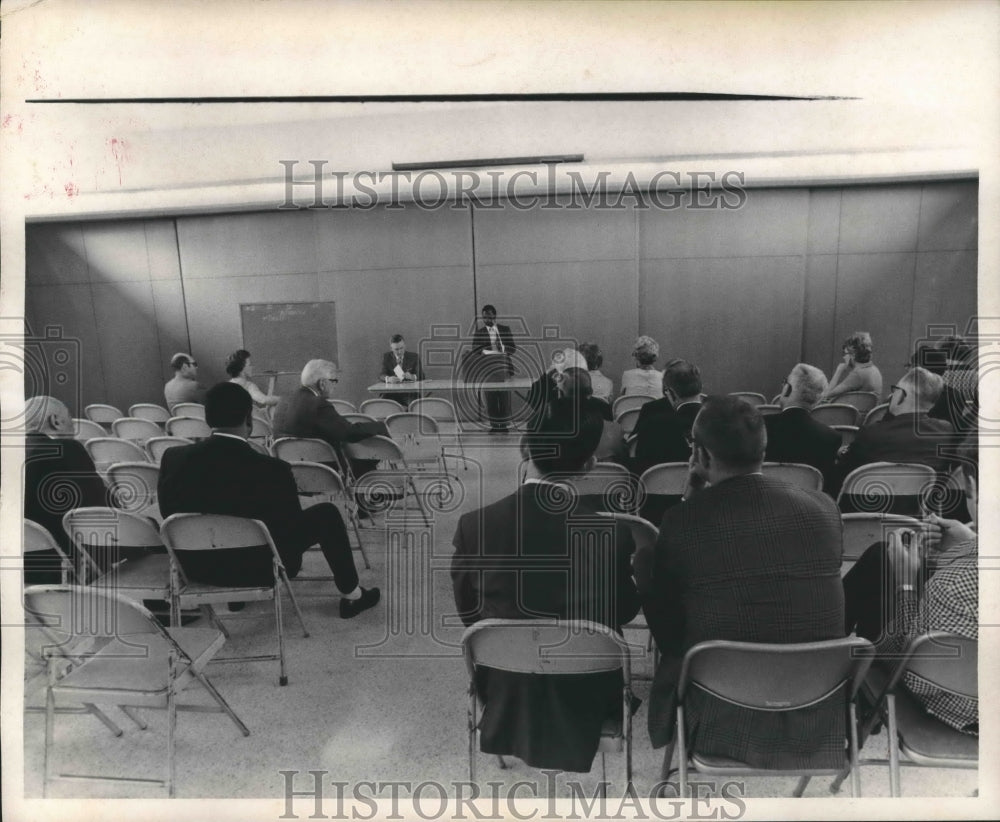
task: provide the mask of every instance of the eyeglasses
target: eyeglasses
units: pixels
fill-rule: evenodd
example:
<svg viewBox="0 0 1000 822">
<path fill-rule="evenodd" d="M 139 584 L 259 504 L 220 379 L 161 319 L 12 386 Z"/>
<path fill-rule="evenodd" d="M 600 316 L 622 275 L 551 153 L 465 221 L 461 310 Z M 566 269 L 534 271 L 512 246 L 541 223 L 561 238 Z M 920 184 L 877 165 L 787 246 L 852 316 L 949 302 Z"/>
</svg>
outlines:
<svg viewBox="0 0 1000 822">
<path fill-rule="evenodd" d="M 890 388 L 890 397 L 893 392 L 898 391 L 902 392 L 902 397 L 900 398 L 900 402 L 905 401 L 907 396 L 907 391 L 899 385 L 892 385 Z"/>
<path fill-rule="evenodd" d="M 188 365 L 193 367 L 197 367 L 198 363 L 195 361 L 191 360 L 186 363 Z"/>
<path fill-rule="evenodd" d="M 693 434 L 689 432 L 684 435 L 687 445 L 693 450 L 694 447 L 699 444 Z"/>
</svg>

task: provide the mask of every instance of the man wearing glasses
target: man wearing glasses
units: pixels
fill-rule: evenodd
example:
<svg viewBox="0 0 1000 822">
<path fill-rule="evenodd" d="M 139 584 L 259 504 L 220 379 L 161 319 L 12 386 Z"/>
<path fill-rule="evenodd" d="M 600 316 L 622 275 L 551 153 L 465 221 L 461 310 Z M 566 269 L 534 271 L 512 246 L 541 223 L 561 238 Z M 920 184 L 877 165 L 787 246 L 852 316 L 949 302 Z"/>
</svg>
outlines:
<svg viewBox="0 0 1000 822">
<path fill-rule="evenodd" d="M 197 382 L 197 374 L 198 364 L 190 354 L 184 353 L 177 353 L 172 358 L 170 364 L 175 373 L 173 378 L 165 384 L 164 392 L 167 408 L 171 410 L 175 404 L 186 402 L 204 403 L 206 389 Z"/>
</svg>

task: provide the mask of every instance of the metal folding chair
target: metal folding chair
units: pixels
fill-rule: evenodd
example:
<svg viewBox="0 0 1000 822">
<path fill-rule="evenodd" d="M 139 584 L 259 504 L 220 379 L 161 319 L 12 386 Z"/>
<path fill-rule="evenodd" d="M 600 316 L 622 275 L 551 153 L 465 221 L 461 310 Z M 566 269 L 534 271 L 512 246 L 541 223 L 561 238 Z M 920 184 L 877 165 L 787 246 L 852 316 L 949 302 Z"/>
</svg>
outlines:
<svg viewBox="0 0 1000 822">
<path fill-rule="evenodd" d="M 108 437 L 108 430 L 99 424 L 88 419 L 81 419 L 75 418 L 72 420 L 74 427 L 74 439 L 84 442 L 94 438 L 104 438 Z"/>
<path fill-rule="evenodd" d="M 813 466 L 797 463 L 786 463 L 764 462 L 762 468 L 762 472 L 764 476 L 775 478 L 808 490 L 822 491 L 824 479 L 822 473 Z"/>
<path fill-rule="evenodd" d="M 615 420 L 622 428 L 624 435 L 627 437 L 632 435 L 636 426 L 641 410 L 640 408 L 631 408 L 622 412 Z"/>
<path fill-rule="evenodd" d="M 405 412 L 406 410 L 402 404 L 390 399 L 378 398 L 376 399 L 369 399 L 362 402 L 357 410 L 361 413 L 370 416 L 378 420 L 382 420 L 391 415 Z"/>
<path fill-rule="evenodd" d="M 189 417 L 197 419 L 205 420 L 205 408 L 203 403 L 184 402 L 175 404 L 171 409 L 172 417 Z"/>
<path fill-rule="evenodd" d="M 48 530 L 32 520 L 23 519 L 23 535 L 22 550 L 25 560 L 33 554 L 37 556 L 43 554 L 50 559 L 52 571 L 58 566 L 61 584 L 68 584 L 75 576 L 76 571 L 72 560 L 62 549 Z M 44 570 L 49 570 L 49 561 L 46 561 Z"/>
<path fill-rule="evenodd" d="M 164 407 L 157 404 L 149 403 L 138 403 L 129 407 L 128 412 L 129 417 L 149 420 L 162 426 L 171 416 L 170 412 Z"/>
<path fill-rule="evenodd" d="M 920 464 L 877 462 L 861 466 L 851 471 L 845 479 L 837 499 L 838 506 L 843 510 L 846 497 L 850 496 L 854 504 L 861 512 L 874 513 L 900 513 L 915 512 L 919 510 L 927 494 L 935 488 L 936 474 L 931 467 Z"/>
<path fill-rule="evenodd" d="M 761 404 L 756 406 L 755 410 L 761 415 L 767 415 L 781 413 L 782 408 L 779 404 L 775 403 L 769 404 Z"/>
<path fill-rule="evenodd" d="M 356 406 L 351 402 L 340 399 L 329 399 L 326 401 L 336 409 L 340 414 L 349 413 L 353 413 L 357 411 Z"/>
<path fill-rule="evenodd" d="M 349 493 L 342 477 L 327 465 L 317 462 L 295 461 L 290 463 L 301 504 L 303 508 L 322 502 L 341 503 L 345 508 L 357 542 L 357 547 L 362 556 L 366 570 L 371 568 L 370 563 L 361 538 L 354 497 Z"/>
<path fill-rule="evenodd" d="M 875 392 L 863 391 L 852 391 L 839 395 L 836 399 L 837 403 L 850 405 L 856 408 L 861 419 L 879 404 L 879 397 Z"/>
<path fill-rule="evenodd" d="M 651 401 L 653 398 L 647 395 L 627 395 L 616 398 L 612 405 L 612 416 L 615 420 L 626 410 L 639 408 L 647 402 Z"/>
<path fill-rule="evenodd" d="M 874 424 L 882 420 L 887 414 L 889 405 L 888 402 L 874 406 L 864 417 L 862 427 Z"/>
<path fill-rule="evenodd" d="M 84 408 L 85 417 L 91 421 L 107 428 L 115 420 L 125 416 L 120 409 L 108 404 L 90 404 Z"/>
<path fill-rule="evenodd" d="M 170 448 L 180 445 L 186 445 L 191 444 L 195 441 L 183 437 L 169 436 L 161 436 L 159 437 L 154 437 L 146 441 L 145 445 L 146 451 L 151 461 L 158 465 L 164 452 Z"/>
<path fill-rule="evenodd" d="M 841 515 L 843 526 L 843 562 L 856 562 L 870 546 L 878 542 L 886 541 L 888 531 L 900 528 L 910 528 L 918 530 L 922 527 L 920 520 L 908 516 L 880 513 L 847 513 Z"/>
<path fill-rule="evenodd" d="M 441 398 L 426 397 L 416 399 L 410 403 L 408 410 L 434 419 L 439 424 L 439 434 L 446 436 L 454 436 L 460 451 L 460 455 L 450 454 L 445 450 L 445 456 L 461 459 L 465 470 L 468 470 L 468 466 L 461 434 L 461 425 L 455 407 L 451 401 Z"/>
<path fill-rule="evenodd" d="M 813 419 L 828 426 L 841 425 L 857 426 L 859 417 L 859 412 L 853 405 L 837 402 L 838 403 L 821 404 L 814 407 L 811 412 Z"/>
<path fill-rule="evenodd" d="M 364 498 L 366 508 L 372 513 L 386 510 L 394 505 L 396 499 L 403 497 L 404 522 L 408 509 L 404 503 L 408 493 L 415 499 L 425 526 L 430 526 L 430 521 L 414 482 L 413 471 L 408 467 L 403 453 L 399 445 L 389 437 L 376 436 L 352 443 L 345 443 L 343 447 L 345 455 L 349 460 L 375 460 L 388 465 L 387 469 L 380 467 L 359 477 L 351 476 L 351 486 L 359 502 Z M 424 489 L 438 487 L 438 495 L 443 491 L 442 484 L 433 479 Z M 450 487 L 448 482 L 443 485 Z"/>
<path fill-rule="evenodd" d="M 138 418 L 124 417 L 112 422 L 112 435 L 118 438 L 128 440 L 142 446 L 151 438 L 162 436 L 164 432 L 159 425 L 149 420 Z"/>
<path fill-rule="evenodd" d="M 147 461 L 147 456 L 142 447 L 131 441 L 110 437 L 96 437 L 85 441 L 84 446 L 93 461 L 98 472 L 104 474 L 113 463 Z"/>
<path fill-rule="evenodd" d="M 730 392 L 728 396 L 740 399 L 750 404 L 755 408 L 761 405 L 767 404 L 767 398 L 762 394 L 755 392 Z"/>
<path fill-rule="evenodd" d="M 175 416 L 168 420 L 164 427 L 169 436 L 182 437 L 193 441 L 210 437 L 212 431 L 204 419 L 190 416 Z"/>
<path fill-rule="evenodd" d="M 636 516 L 644 499 L 649 495 L 680 496 L 684 494 L 688 479 L 689 471 L 688 463 L 684 462 L 658 464 L 650 467 L 640 475 L 635 512 Z"/>
<path fill-rule="evenodd" d="M 108 483 L 112 490 L 114 504 L 119 508 L 135 515 L 153 519 L 158 523 L 162 521 L 157 499 L 157 489 L 159 478 L 159 466 L 149 462 L 125 462 L 112 464 L 107 471 Z"/>
<path fill-rule="evenodd" d="M 637 483 L 625 467 L 615 463 L 597 462 L 590 471 L 567 478 L 567 482 L 575 488 L 579 496 L 599 497 L 601 501 L 599 507 L 609 512 L 623 514 L 635 510 L 638 504 L 637 499 Z"/>
</svg>

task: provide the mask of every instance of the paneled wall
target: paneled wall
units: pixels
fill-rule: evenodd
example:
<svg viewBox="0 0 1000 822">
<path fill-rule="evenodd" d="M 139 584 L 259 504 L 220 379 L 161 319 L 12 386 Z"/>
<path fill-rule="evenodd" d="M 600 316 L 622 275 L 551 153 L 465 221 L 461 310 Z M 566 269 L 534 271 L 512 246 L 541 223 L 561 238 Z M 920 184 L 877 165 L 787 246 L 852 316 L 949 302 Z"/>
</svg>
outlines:
<svg viewBox="0 0 1000 822">
<path fill-rule="evenodd" d="M 403 333 L 413 350 L 442 326 L 457 326 L 464 338 L 482 304 L 489 302 L 543 354 L 566 342 L 597 341 L 605 351 L 604 372 L 618 383 L 636 335 L 649 334 L 661 343 L 660 364 L 677 355 L 700 364 L 708 391 L 754 390 L 773 395 L 792 364 L 803 359 L 831 372 L 839 358 L 840 340 L 855 330 L 871 331 L 887 385 L 898 377 L 914 343 L 932 327 L 953 325 L 962 333 L 976 310 L 978 184 L 973 182 L 829 188 L 751 189 L 742 209 L 513 209 L 398 208 L 255 213 L 148 220 L 29 225 L 27 229 L 27 314 L 33 330 L 56 324 L 81 341 L 84 402 L 161 401 L 171 353 L 192 350 L 206 385 L 223 378 L 224 357 L 241 344 L 239 304 L 272 301 L 336 301 L 342 395 L 363 400 L 392 332 Z M 431 376 L 447 376 L 448 367 L 428 366 Z"/>
</svg>

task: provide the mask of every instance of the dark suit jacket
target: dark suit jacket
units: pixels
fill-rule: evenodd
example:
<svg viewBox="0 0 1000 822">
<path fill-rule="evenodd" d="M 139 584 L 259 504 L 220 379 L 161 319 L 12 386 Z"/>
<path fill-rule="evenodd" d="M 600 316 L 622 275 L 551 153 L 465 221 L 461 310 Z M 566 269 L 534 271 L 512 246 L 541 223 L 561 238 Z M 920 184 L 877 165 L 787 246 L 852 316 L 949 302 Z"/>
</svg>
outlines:
<svg viewBox="0 0 1000 822">
<path fill-rule="evenodd" d="M 650 694 L 649 729 L 654 748 L 662 746 L 674 738 L 675 688 L 683 653 L 697 643 L 711 639 L 788 643 L 835 639 L 843 636 L 844 597 L 841 583 L 842 529 L 840 514 L 830 497 L 757 474 L 732 478 L 707 489 L 665 513 L 649 581 L 639 589 L 649 590 L 643 606 L 650 629 L 663 655 Z M 695 689 L 688 703 L 688 735 L 693 751 L 738 759 L 760 767 L 807 765 L 836 767 L 844 762 L 845 703 L 829 704 L 787 714 L 755 712 L 714 699 Z M 772 742 L 779 735 L 792 754 L 777 755 Z"/>
<path fill-rule="evenodd" d="M 68 538 L 62 527 L 62 515 L 75 508 L 96 506 L 105 507 L 112 505 L 110 494 L 82 443 L 74 439 L 52 438 L 40 433 L 32 433 L 25 436 L 24 517 L 46 528 L 64 551 L 72 558 L 73 552 Z M 60 582 L 60 574 L 56 571 L 50 576 L 41 570 L 47 561 L 40 557 L 38 568 L 31 563 L 29 583 Z"/>
<path fill-rule="evenodd" d="M 947 455 L 948 447 L 957 445 L 958 439 L 950 422 L 930 417 L 926 414 L 902 414 L 862 428 L 853 442 L 838 462 L 834 474 L 834 481 L 828 492 L 834 495 L 838 493 L 847 475 L 853 470 L 863 465 L 876 462 L 916 463 L 931 466 L 935 471 L 943 472 L 948 469 L 950 461 Z M 920 513 L 907 507 L 895 509 L 897 513 Z M 855 510 L 855 506 L 848 499 L 843 510 Z"/>
<path fill-rule="evenodd" d="M 829 488 L 841 440 L 838 432 L 814 419 L 808 409 L 797 407 L 790 407 L 776 414 L 770 414 L 763 417 L 767 432 L 767 445 L 765 459 L 771 462 L 800 463 L 815 467 L 823 474 L 825 487 Z"/>
<path fill-rule="evenodd" d="M 634 545 L 629 531 L 594 515 L 594 510 L 579 498 L 570 513 L 550 505 L 546 487 L 530 482 L 511 495 L 461 517 L 453 541 L 456 550 L 452 562 L 452 578 L 457 609 L 466 626 L 486 618 L 527 619 L 534 618 L 587 619 L 618 629 L 639 611 L 638 595 L 631 577 L 630 560 Z M 486 693 L 480 744 L 484 752 L 517 755 L 533 766 L 588 772 L 598 745 L 603 718 L 621 709 L 621 677 L 617 673 L 579 676 L 542 677 L 491 670 L 478 683 Z M 571 540 L 572 532 L 604 534 L 609 527 L 613 529 L 613 539 Z"/>
<path fill-rule="evenodd" d="M 159 507 L 164 517 L 177 513 L 214 513 L 261 520 L 267 526 L 290 576 L 298 573 L 303 549 L 308 548 L 299 532 L 301 509 L 291 469 L 286 462 L 255 452 L 246 442 L 232 437 L 214 435 L 195 444 L 168 449 L 161 459 L 158 492 Z M 262 584 L 273 579 L 270 550 L 263 547 L 259 549 L 226 549 L 208 552 L 178 552 L 180 560 L 189 579 L 220 585 L 249 585 Z"/>
<path fill-rule="evenodd" d="M 694 420 L 701 409 L 701 404 L 696 402 L 687 402 L 668 412 L 664 406 L 659 406 L 660 400 L 655 400 L 643 405 L 634 432 L 636 439 L 634 470 L 638 474 L 656 464 L 668 462 L 688 462 L 692 450 L 685 439 L 690 433 Z M 658 406 L 650 412 L 642 413 L 650 406 Z"/>
<path fill-rule="evenodd" d="M 402 368 L 404 372 L 410 373 L 415 375 L 417 380 L 422 380 L 425 378 L 419 357 L 415 352 L 406 351 L 403 355 L 403 361 Z M 391 350 L 383 354 L 380 376 L 395 376 L 395 367 L 397 363 L 395 355 Z"/>
<path fill-rule="evenodd" d="M 490 336 L 485 325 L 478 327 L 474 332 L 471 349 L 465 358 L 464 368 L 466 380 L 475 382 L 485 379 L 492 375 L 496 379 L 493 369 L 498 369 L 505 375 L 514 375 L 515 369 L 511 355 L 516 349 L 515 341 L 509 326 L 497 323 L 496 327 L 504 350 L 504 355 L 483 355 L 482 351 L 491 349 Z"/>
<path fill-rule="evenodd" d="M 344 442 L 356 442 L 375 435 L 389 435 L 383 423 L 352 423 L 344 419 L 330 403 L 314 394 L 310 389 L 302 387 L 290 395 L 282 398 L 275 411 L 272 424 L 275 438 L 282 437 L 316 438 L 325 440 L 335 447 Z"/>
</svg>

